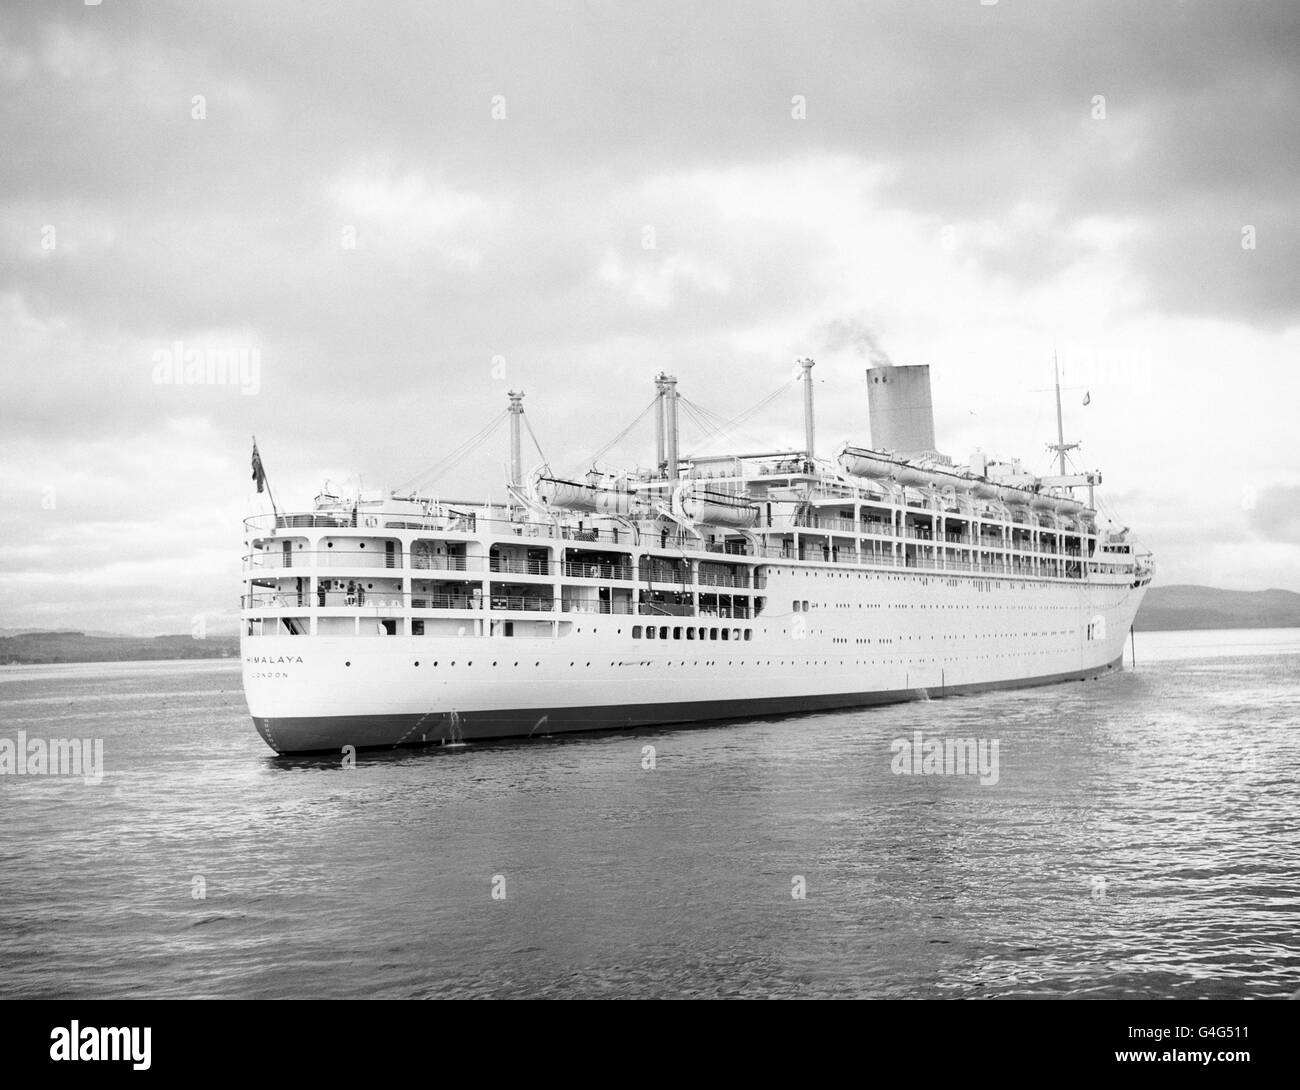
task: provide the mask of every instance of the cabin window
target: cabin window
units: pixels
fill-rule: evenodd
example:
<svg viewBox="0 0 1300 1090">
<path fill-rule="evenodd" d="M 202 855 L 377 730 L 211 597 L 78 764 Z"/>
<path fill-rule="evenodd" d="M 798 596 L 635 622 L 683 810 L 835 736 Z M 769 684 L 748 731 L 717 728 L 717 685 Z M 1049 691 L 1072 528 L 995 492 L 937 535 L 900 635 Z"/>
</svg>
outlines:
<svg viewBox="0 0 1300 1090">
<path fill-rule="evenodd" d="M 793 612 L 801 612 L 801 603 L 798 601 L 793 601 Z"/>
<path fill-rule="evenodd" d="M 633 626 L 632 631 L 632 636 L 634 639 L 638 639 L 642 638 L 642 626 Z"/>
<path fill-rule="evenodd" d="M 647 626 L 646 631 L 646 639 L 652 639 L 656 638 L 656 629 L 652 626 Z"/>
<path fill-rule="evenodd" d="M 659 638 L 665 640 L 669 638 L 668 634 L 669 630 L 667 626 L 661 626 L 659 630 Z"/>
<path fill-rule="evenodd" d="M 729 630 L 725 628 L 721 630 L 721 639 L 725 641 L 728 640 Z"/>
<path fill-rule="evenodd" d="M 744 638 L 746 641 L 751 640 L 752 636 L 752 630 L 748 628 L 744 630 Z"/>
<path fill-rule="evenodd" d="M 709 631 L 709 640 L 718 640 L 718 628 L 710 628 Z"/>
<path fill-rule="evenodd" d="M 682 627 L 675 627 L 673 630 L 673 637 L 676 641 L 682 639 Z"/>
<path fill-rule="evenodd" d="M 687 640 L 694 640 L 695 636 L 695 628 L 687 628 L 686 632 L 686 636 Z"/>
<path fill-rule="evenodd" d="M 809 611 L 809 603 L 806 599 L 802 603 L 802 610 L 805 612 Z"/>
</svg>

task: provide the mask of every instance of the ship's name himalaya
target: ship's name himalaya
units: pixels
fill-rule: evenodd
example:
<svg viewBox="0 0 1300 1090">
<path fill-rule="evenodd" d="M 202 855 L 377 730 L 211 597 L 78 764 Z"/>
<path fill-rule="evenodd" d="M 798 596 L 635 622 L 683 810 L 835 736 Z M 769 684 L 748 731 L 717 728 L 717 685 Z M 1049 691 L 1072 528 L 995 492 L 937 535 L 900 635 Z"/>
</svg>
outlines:
<svg viewBox="0 0 1300 1090">
<path fill-rule="evenodd" d="M 304 661 L 301 656 L 246 656 L 245 661 L 249 664 L 302 664 Z"/>
</svg>

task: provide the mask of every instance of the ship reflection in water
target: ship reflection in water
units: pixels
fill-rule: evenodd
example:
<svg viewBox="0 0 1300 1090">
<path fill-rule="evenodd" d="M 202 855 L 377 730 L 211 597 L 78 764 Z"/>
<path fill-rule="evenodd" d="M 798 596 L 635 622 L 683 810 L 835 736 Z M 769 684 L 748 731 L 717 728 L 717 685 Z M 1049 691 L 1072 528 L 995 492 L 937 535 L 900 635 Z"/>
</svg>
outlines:
<svg viewBox="0 0 1300 1090">
<path fill-rule="evenodd" d="M 1300 630 L 1269 632 L 1139 634 L 1137 669 L 1093 682 L 691 730 L 613 733 L 358 755 L 350 771 L 341 758 L 275 758 L 248 729 L 238 671 L 218 662 L 11 668 L 0 671 L 6 737 L 103 737 L 106 772 L 99 786 L 52 776 L 5 776 L 0 961 L 4 995 L 22 997 L 309 997 L 541 996 L 1282 997 L 1300 988 L 1300 944 L 1294 928 L 1300 878 L 1293 836 L 1299 811 Z M 891 744 L 916 737 L 998 741 L 999 775 L 894 774 Z"/>
</svg>

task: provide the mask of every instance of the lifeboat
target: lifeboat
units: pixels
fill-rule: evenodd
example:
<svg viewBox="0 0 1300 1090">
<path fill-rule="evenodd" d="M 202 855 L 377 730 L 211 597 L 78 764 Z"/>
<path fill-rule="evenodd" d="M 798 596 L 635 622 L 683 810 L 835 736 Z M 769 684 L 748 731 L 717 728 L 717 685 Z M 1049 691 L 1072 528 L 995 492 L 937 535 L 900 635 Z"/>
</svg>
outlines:
<svg viewBox="0 0 1300 1090">
<path fill-rule="evenodd" d="M 759 525 L 760 514 L 759 509 L 745 497 L 700 490 L 695 490 L 683 496 L 681 501 L 682 513 L 696 524 L 736 528 L 741 529 Z"/>
<path fill-rule="evenodd" d="M 615 516 L 627 516 L 644 512 L 644 506 L 635 493 L 626 490 L 606 488 L 557 478 L 541 476 L 536 479 L 536 494 L 548 505 L 555 508 Z"/>
</svg>

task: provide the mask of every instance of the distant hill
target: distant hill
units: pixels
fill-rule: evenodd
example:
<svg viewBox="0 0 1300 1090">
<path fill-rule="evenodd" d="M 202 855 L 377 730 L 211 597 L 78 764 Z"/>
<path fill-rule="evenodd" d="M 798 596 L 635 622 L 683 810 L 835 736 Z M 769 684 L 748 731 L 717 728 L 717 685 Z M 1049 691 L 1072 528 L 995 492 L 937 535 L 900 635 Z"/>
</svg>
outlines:
<svg viewBox="0 0 1300 1090">
<path fill-rule="evenodd" d="M 47 635 L 67 631 L 60 629 L 30 628 L 0 628 L 0 637 L 10 637 L 24 635 Z M 78 630 L 77 634 L 86 636 L 99 637 L 122 637 L 123 633 L 104 631 L 89 630 L 82 632 Z"/>
<path fill-rule="evenodd" d="M 97 636 L 75 631 L 55 632 L 42 631 L 0 638 L 0 665 L 115 661 L 228 658 L 238 657 L 239 637 L 214 637 L 198 640 L 186 634 L 151 637 Z"/>
<path fill-rule="evenodd" d="M 1280 589 L 1257 591 L 1233 591 L 1193 585 L 1172 585 L 1150 587 L 1133 625 L 1137 631 L 1289 627 L 1300 627 L 1300 594 Z"/>
</svg>

